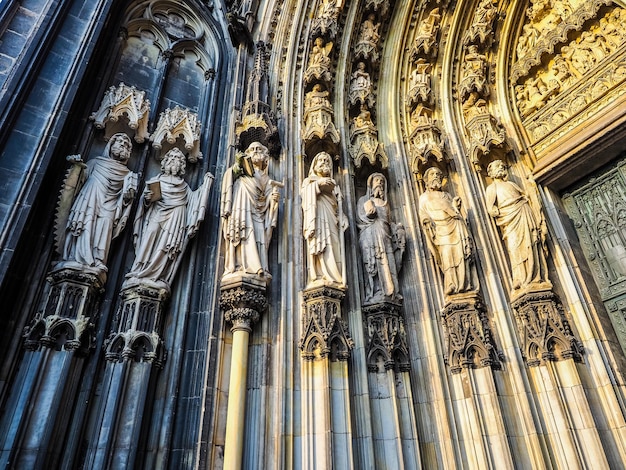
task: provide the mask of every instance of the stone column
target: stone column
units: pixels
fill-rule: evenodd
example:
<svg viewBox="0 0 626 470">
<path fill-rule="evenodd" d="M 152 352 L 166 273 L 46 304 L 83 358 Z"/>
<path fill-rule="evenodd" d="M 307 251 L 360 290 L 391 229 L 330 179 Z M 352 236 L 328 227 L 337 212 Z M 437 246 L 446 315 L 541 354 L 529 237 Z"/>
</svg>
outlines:
<svg viewBox="0 0 626 470">
<path fill-rule="evenodd" d="M 267 309 L 266 286 L 266 279 L 250 275 L 231 276 L 222 281 L 220 303 L 226 321 L 232 324 L 231 330 L 233 337 L 226 429 L 224 463 L 224 469 L 234 470 L 241 469 L 242 463 L 245 432 L 245 404 L 247 391 L 246 386 L 248 363 L 248 344 L 253 325 L 259 320 L 261 313 Z"/>
<path fill-rule="evenodd" d="M 107 361 L 102 385 L 103 397 L 85 461 L 85 468 L 128 468 L 134 465 L 143 418 L 142 414 L 144 409 L 151 376 L 163 366 L 166 356 L 160 335 L 163 321 L 164 304 L 169 297 L 169 290 L 140 284 L 123 289 L 120 294 L 121 302 L 116 315 L 115 323 L 116 327 L 107 340 L 105 357 Z"/>
<path fill-rule="evenodd" d="M 355 345 L 348 331 L 347 323 L 342 319 L 341 303 L 345 295 L 345 289 L 335 287 L 321 286 L 309 288 L 304 291 L 303 333 L 299 344 L 303 361 L 302 384 L 303 421 L 302 425 L 303 443 L 303 456 L 302 467 L 306 469 L 321 468 L 353 469 L 349 386 L 347 361 Z"/>
<path fill-rule="evenodd" d="M 13 465 L 17 468 L 52 468 L 56 466 L 64 445 L 59 439 L 64 436 L 70 417 L 66 404 L 75 400 L 85 357 L 94 346 L 94 316 L 97 309 L 98 298 L 103 286 L 103 279 L 97 275 L 66 268 L 50 272 L 42 310 L 38 312 L 24 333 L 26 352 L 22 360 L 21 370 L 13 388 L 16 392 L 9 400 L 6 410 L 13 410 L 5 414 L 1 425 L 2 445 L 0 456 L 0 466 Z"/>
</svg>

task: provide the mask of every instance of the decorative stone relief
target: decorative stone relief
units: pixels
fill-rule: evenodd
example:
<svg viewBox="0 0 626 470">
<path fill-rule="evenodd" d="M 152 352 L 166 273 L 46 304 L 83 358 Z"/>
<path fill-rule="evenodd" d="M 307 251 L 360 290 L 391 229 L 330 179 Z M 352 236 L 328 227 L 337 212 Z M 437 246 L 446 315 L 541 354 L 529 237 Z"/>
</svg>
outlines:
<svg viewBox="0 0 626 470">
<path fill-rule="evenodd" d="M 355 60 L 366 60 L 373 64 L 378 63 L 379 59 L 378 45 L 380 40 L 380 35 L 379 33 L 380 23 L 375 21 L 377 16 L 373 14 L 369 14 L 368 16 L 361 25 L 357 41 L 353 50 Z"/>
<path fill-rule="evenodd" d="M 120 118 L 126 118 L 128 127 L 136 132 L 134 138 L 137 143 L 143 143 L 146 138 L 149 138 L 148 127 L 148 123 L 150 108 L 150 101 L 145 98 L 145 91 L 139 91 L 134 87 L 120 83 L 117 87 L 113 86 L 107 91 L 102 101 L 98 110 L 91 114 L 90 119 L 94 122 L 94 126 L 98 129 L 105 129 L 106 127 L 117 128 L 117 124 Z M 115 133 L 115 131 L 107 133 L 107 136 Z"/>
<path fill-rule="evenodd" d="M 348 228 L 348 222 L 343 210 L 343 197 L 340 189 L 332 174 L 332 158 L 327 152 L 320 152 L 313 159 L 308 176 L 302 183 L 301 193 L 303 212 L 303 233 L 307 246 L 307 289 L 322 286 L 329 286 L 345 290 L 345 249 L 343 232 Z"/>
<path fill-rule="evenodd" d="M 380 364 L 383 370 L 410 371 L 409 351 L 406 338 L 405 323 L 401 313 L 401 307 L 395 303 L 385 302 L 362 307 L 367 337 L 367 363 L 369 372 L 382 372 Z"/>
<path fill-rule="evenodd" d="M 344 290 L 325 286 L 309 288 L 303 292 L 304 306 L 302 329 L 303 333 L 299 345 L 304 360 L 314 360 L 318 358 L 328 358 L 332 361 L 347 361 L 350 357 L 351 351 L 354 347 L 354 342 L 350 335 L 347 324 L 341 317 L 341 302 L 345 296 Z"/>
<path fill-rule="evenodd" d="M 479 52 L 477 45 L 470 45 L 464 57 L 463 65 L 459 87 L 459 96 L 463 101 L 471 92 L 478 92 L 484 97 L 489 96 L 490 92 L 486 73 L 487 61 L 486 55 Z"/>
<path fill-rule="evenodd" d="M 49 273 L 46 299 L 44 309 L 38 312 L 24 331 L 24 347 L 29 350 L 37 350 L 41 347 L 58 350 L 73 351 L 80 355 L 85 355 L 95 347 L 95 327 L 92 317 L 92 313 L 95 309 L 98 297 L 104 285 L 96 274 L 82 272 L 71 269 L 63 269 Z"/>
<path fill-rule="evenodd" d="M 424 172 L 424 179 L 426 190 L 419 198 L 419 215 L 423 233 L 430 251 L 443 275 L 444 292 L 448 296 L 470 292 L 475 292 L 479 289 L 474 264 L 474 245 L 465 218 L 461 212 L 461 199 L 442 190 L 444 180 L 442 171 L 436 167 L 431 167 Z"/>
<path fill-rule="evenodd" d="M 173 148 L 161 160 L 161 173 L 153 179 L 147 181 L 135 220 L 134 231 L 135 259 L 122 288 L 137 284 L 146 285 L 159 289 L 164 289 L 169 292 L 171 284 L 190 238 L 194 237 L 205 215 L 208 195 L 214 176 L 206 172 L 202 185 L 193 192 L 183 178 L 186 167 L 186 156 L 177 148 Z"/>
<path fill-rule="evenodd" d="M 331 66 L 330 52 L 331 52 L 334 43 L 331 41 L 325 43 L 324 39 L 318 36 L 315 40 L 309 56 L 309 60 L 307 68 L 304 74 L 304 81 L 305 85 L 318 81 L 327 84 L 331 83 L 332 78 L 330 70 Z"/>
<path fill-rule="evenodd" d="M 411 114 L 411 122 L 412 130 L 409 138 L 410 142 L 410 153 L 412 161 L 412 170 L 419 175 L 422 175 L 422 170 L 430 161 L 443 162 L 446 158 L 444 142 L 441 138 L 441 132 L 432 117 L 432 112 L 430 108 L 418 104 Z"/>
<path fill-rule="evenodd" d="M 112 136 L 106 146 L 103 156 L 93 158 L 84 165 L 79 155 L 68 157 L 74 164 L 67 174 L 57 207 L 56 230 L 57 247 L 62 259 L 53 269 L 72 269 L 97 275 L 103 284 L 106 279 L 108 254 L 111 241 L 118 236 L 125 227 L 137 187 L 137 175 L 125 166 L 131 155 L 132 145 L 131 139 L 125 134 L 119 133 Z"/>
<path fill-rule="evenodd" d="M 302 132 L 302 137 L 304 141 L 310 141 L 316 139 L 324 140 L 327 139 L 336 144 L 340 142 L 340 136 L 333 122 L 334 113 L 329 98 L 329 92 L 323 89 L 322 85 L 316 83 L 311 91 L 306 94 L 304 106 L 304 124 Z"/>
<path fill-rule="evenodd" d="M 356 69 L 351 76 L 350 87 L 348 97 L 349 103 L 354 106 L 365 105 L 371 109 L 374 105 L 374 96 L 372 93 L 372 87 L 370 75 L 366 70 L 366 66 L 363 62 L 359 62 Z"/>
<path fill-rule="evenodd" d="M 120 295 L 122 301 L 116 316 L 115 322 L 117 331 L 112 332 L 106 342 L 105 356 L 108 361 L 115 362 L 147 362 L 161 369 L 166 359 L 166 353 L 159 333 L 163 319 L 163 305 L 165 300 L 169 295 L 167 290 L 142 285 L 123 289 Z"/>
<path fill-rule="evenodd" d="M 582 360 L 582 347 L 573 334 L 564 313 L 563 308 L 559 300 L 551 290 L 545 290 L 526 293 L 511 302 L 515 313 L 519 334 L 522 344 L 522 351 L 529 366 L 536 366 L 545 361 L 555 361 L 569 359 Z"/>
<path fill-rule="evenodd" d="M 363 159 L 367 159 L 373 166 L 378 160 L 383 168 L 388 167 L 388 158 L 381 143 L 378 140 L 378 133 L 376 128 L 371 119 L 370 111 L 362 105 L 360 114 L 354 118 L 351 123 L 350 130 L 351 143 L 348 148 L 349 153 L 356 167 L 360 169 Z"/>
<path fill-rule="evenodd" d="M 225 320 L 233 325 L 233 329 L 245 330 L 251 332 L 253 325 L 259 320 L 260 316 L 268 307 L 268 302 L 265 293 L 266 286 L 264 282 L 259 283 L 256 279 L 248 276 L 237 280 L 222 280 L 220 300 L 220 306 L 224 314 Z"/>
<path fill-rule="evenodd" d="M 496 349 L 488 318 L 483 304 L 479 297 L 474 294 L 468 294 L 463 296 L 458 296 L 452 301 L 447 303 L 441 313 L 445 340 L 445 351 L 444 358 L 452 373 L 459 373 L 464 368 L 477 368 L 489 366 L 496 370 L 501 368 L 500 356 Z"/>
<path fill-rule="evenodd" d="M 534 199 L 529 197 L 519 186 L 508 180 L 508 174 L 505 164 L 500 160 L 495 160 L 488 165 L 487 171 L 493 182 L 486 188 L 485 198 L 488 212 L 495 220 L 501 231 L 502 237 L 506 245 L 511 267 L 514 293 L 522 290 L 551 287 L 547 274 L 547 265 L 546 261 L 547 249 L 545 242 L 547 230 L 542 211 Z"/>
<path fill-rule="evenodd" d="M 321 0 L 317 8 L 316 15 L 311 24 L 311 37 L 323 36 L 332 39 L 336 36 L 338 29 L 338 18 L 340 10 L 337 4 L 337 0 Z"/>
<path fill-rule="evenodd" d="M 155 130 L 150 137 L 153 148 L 159 150 L 163 149 L 164 140 L 170 146 L 174 146 L 178 138 L 182 138 L 184 147 L 189 153 L 188 159 L 192 164 L 202 157 L 199 147 L 201 124 L 196 114 L 187 109 L 180 108 L 178 105 L 172 109 L 169 108 L 161 113 Z"/>
<path fill-rule="evenodd" d="M 406 244 L 406 233 L 402 224 L 396 224 L 391 219 L 391 210 L 387 197 L 387 179 L 382 173 L 372 173 L 367 180 L 367 193 L 357 201 L 358 228 L 360 232 L 359 239 L 367 281 L 365 285 L 365 305 L 387 301 L 398 302 L 402 300 L 399 287 L 398 274 L 402 266 L 402 259 Z"/>
<path fill-rule="evenodd" d="M 437 40 L 437 36 L 440 26 L 441 16 L 439 8 L 433 8 L 430 12 L 427 18 L 419 23 L 417 33 L 412 44 L 410 54 L 410 59 L 413 63 L 420 57 L 433 58 L 437 55 L 438 47 Z"/>
<path fill-rule="evenodd" d="M 463 44 L 466 45 L 472 44 L 489 45 L 493 38 L 493 23 L 497 16 L 497 2 L 494 0 L 480 0 L 473 17 L 472 22 L 469 28 L 466 32 L 463 38 Z"/>
<path fill-rule="evenodd" d="M 390 0 L 365 0 L 365 4 L 364 9 L 366 11 L 373 11 L 377 13 L 382 17 L 385 17 L 389 11 L 390 5 Z"/>
<path fill-rule="evenodd" d="M 426 62 L 424 58 L 418 58 L 415 62 L 415 67 L 410 76 L 409 83 L 409 88 L 407 98 L 407 105 L 411 108 L 420 103 L 428 105 L 432 105 L 433 101 L 431 85 L 431 79 L 430 72 L 432 68 L 431 64 Z"/>
<path fill-rule="evenodd" d="M 504 145 L 506 140 L 506 135 L 504 130 L 499 123 L 489 112 L 487 108 L 487 102 L 482 98 L 476 92 L 472 92 L 468 98 L 463 104 L 463 112 L 466 122 L 465 126 L 469 143 L 468 155 L 477 170 L 481 169 L 480 164 L 481 157 L 490 153 L 493 147 L 500 147 Z"/>
<path fill-rule="evenodd" d="M 239 153 L 235 164 L 227 170 L 222 181 L 221 196 L 221 213 L 225 246 L 225 267 L 222 283 L 228 278 L 248 275 L 257 276 L 269 282 L 271 278 L 267 256 L 273 230 L 277 225 L 279 194 L 278 188 L 282 187 L 282 183 L 272 180 L 268 174 L 269 153 L 267 147 L 258 142 L 253 142 L 243 154 Z"/>
</svg>

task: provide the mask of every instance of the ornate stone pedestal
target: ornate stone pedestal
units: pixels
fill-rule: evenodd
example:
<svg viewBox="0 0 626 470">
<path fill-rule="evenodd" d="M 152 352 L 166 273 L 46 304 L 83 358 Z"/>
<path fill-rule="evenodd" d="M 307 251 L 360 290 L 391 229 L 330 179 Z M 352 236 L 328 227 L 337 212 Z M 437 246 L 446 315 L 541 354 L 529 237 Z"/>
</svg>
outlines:
<svg viewBox="0 0 626 470">
<path fill-rule="evenodd" d="M 106 342 L 105 356 L 107 360 L 102 387 L 106 392 L 103 396 L 100 413 L 98 417 L 100 426 L 94 440 L 88 449 L 85 464 L 87 468 L 133 467 L 139 443 L 136 437 L 140 434 L 147 395 L 151 378 L 164 363 L 166 355 L 160 334 L 162 328 L 164 305 L 169 297 L 168 289 L 140 283 L 124 287 L 120 294 L 121 303 L 117 311 L 113 330 Z"/>
<path fill-rule="evenodd" d="M 220 305 L 226 321 L 232 324 L 233 339 L 228 399 L 224 462 L 224 469 L 240 469 L 242 464 L 243 444 L 245 435 L 244 428 L 249 339 L 253 324 L 259 320 L 261 313 L 267 309 L 266 286 L 267 278 L 248 275 L 237 276 L 229 275 L 227 279 L 222 280 L 220 300 Z"/>
<path fill-rule="evenodd" d="M 500 360 L 490 328 L 486 310 L 479 295 L 475 293 L 451 295 L 441 313 L 444 330 L 446 347 L 445 359 L 452 373 L 458 373 L 464 368 L 477 368 L 490 366 L 494 369 L 501 369 Z"/>
<path fill-rule="evenodd" d="M 406 371 L 410 370 L 409 356 L 401 304 L 390 302 L 382 302 L 363 306 L 363 312 L 366 332 L 368 336 L 367 357 L 368 371 L 373 372 L 381 372 L 380 367 L 381 362 L 385 370 Z"/>
<path fill-rule="evenodd" d="M 75 401 L 85 357 L 94 346 L 94 317 L 97 310 L 98 297 L 102 289 L 102 279 L 97 275 L 68 268 L 54 271 L 49 274 L 43 307 L 24 330 L 24 347 L 28 350 L 24 355 L 15 386 L 19 393 L 9 399 L 7 409 L 15 410 L 5 415 L 1 428 L 3 449 L 14 448 L 10 464 L 16 468 L 53 468 L 57 466 L 62 443 L 57 440 L 65 434 L 71 414 L 67 411 L 65 404 Z M 41 449 L 57 449 L 57 452 L 41 452 Z M 9 465 L 3 454 L 0 464 Z"/>
<path fill-rule="evenodd" d="M 524 293 L 513 299 L 511 304 L 514 310 L 523 354 L 529 366 L 536 366 L 545 361 L 555 361 L 572 358 L 576 361 L 582 361 L 582 347 L 579 342 L 574 336 L 565 315 L 561 302 L 551 289 L 543 289 Z"/>
</svg>

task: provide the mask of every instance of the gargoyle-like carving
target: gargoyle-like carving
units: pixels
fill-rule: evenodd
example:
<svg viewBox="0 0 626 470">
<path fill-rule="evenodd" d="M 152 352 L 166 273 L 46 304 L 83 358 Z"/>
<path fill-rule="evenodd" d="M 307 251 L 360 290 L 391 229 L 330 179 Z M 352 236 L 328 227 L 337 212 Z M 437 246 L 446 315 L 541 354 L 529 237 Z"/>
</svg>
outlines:
<svg viewBox="0 0 626 470">
<path fill-rule="evenodd" d="M 305 84 L 309 84 L 315 81 L 319 81 L 327 84 L 330 83 L 332 78 L 330 73 L 331 65 L 330 53 L 332 49 L 333 45 L 332 41 L 325 43 L 324 39 L 318 36 L 315 40 L 309 56 L 309 62 L 303 78 Z"/>
<path fill-rule="evenodd" d="M 125 117 L 128 121 L 128 127 L 136 132 L 134 138 L 137 143 L 143 143 L 145 139 L 149 137 L 148 130 L 147 132 L 150 107 L 150 101 L 145 98 L 145 91 L 139 91 L 134 87 L 120 83 L 117 87 L 113 86 L 107 91 L 102 101 L 98 110 L 91 114 L 90 120 L 94 121 L 94 126 L 99 129 L 104 129 L 109 122 L 117 123 L 121 117 Z"/>
<path fill-rule="evenodd" d="M 304 124 L 302 132 L 302 137 L 304 141 L 310 141 L 314 139 L 330 139 L 333 143 L 337 143 L 341 140 L 339 134 L 333 122 L 334 113 L 332 107 L 328 98 L 329 92 L 323 89 L 321 84 L 314 84 L 312 91 L 306 93 L 304 107 Z"/>
<path fill-rule="evenodd" d="M 426 19 L 420 22 L 417 29 L 417 33 L 412 43 L 410 54 L 410 61 L 415 62 L 419 57 L 432 58 L 437 54 L 437 35 L 440 26 L 441 16 L 439 8 L 433 8 Z"/>
<path fill-rule="evenodd" d="M 382 173 L 374 173 L 367 179 L 367 193 L 360 198 L 357 204 L 358 226 L 360 231 L 359 239 L 367 280 L 365 288 L 365 304 L 389 301 L 399 302 L 403 299 L 400 293 L 398 277 L 406 244 L 406 233 L 403 225 L 394 223 L 391 219 L 390 208 L 387 196 L 387 180 Z"/>
<path fill-rule="evenodd" d="M 196 114 L 187 109 L 180 108 L 176 105 L 173 109 L 169 108 L 161 113 L 155 130 L 150 138 L 154 149 L 161 150 L 165 141 L 171 146 L 175 144 L 178 138 L 181 137 L 183 141 L 184 147 L 189 153 L 188 158 L 191 163 L 194 163 L 203 156 L 199 149 L 199 144 L 201 125 Z"/>
</svg>

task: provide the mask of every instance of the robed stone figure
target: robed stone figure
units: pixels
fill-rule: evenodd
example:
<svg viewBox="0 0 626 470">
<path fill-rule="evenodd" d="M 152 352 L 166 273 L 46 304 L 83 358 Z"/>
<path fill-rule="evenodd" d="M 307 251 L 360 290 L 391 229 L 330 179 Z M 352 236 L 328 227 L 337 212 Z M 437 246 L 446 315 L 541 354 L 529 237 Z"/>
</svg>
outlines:
<svg viewBox="0 0 626 470">
<path fill-rule="evenodd" d="M 545 241 L 546 231 L 545 223 L 538 207 L 533 207 L 529 198 L 523 190 L 513 182 L 507 180 L 508 176 L 506 165 L 500 160 L 495 160 L 488 165 L 487 171 L 493 181 L 486 189 L 486 203 L 489 214 L 494 218 L 502 233 L 510 259 L 514 290 L 547 282 L 547 270 Z"/>
<path fill-rule="evenodd" d="M 394 301 L 402 300 L 399 289 L 398 275 L 405 247 L 405 232 L 404 227 L 391 221 L 389 204 L 387 198 L 387 181 L 384 175 L 380 173 L 374 173 L 368 177 L 366 194 L 360 198 L 357 204 L 358 226 L 360 230 L 359 240 L 367 277 L 365 302 L 369 303 L 389 300 Z"/>
<path fill-rule="evenodd" d="M 473 291 L 477 290 L 477 281 L 473 263 L 473 244 L 466 221 L 461 212 L 461 199 L 442 190 L 443 182 L 443 173 L 437 167 L 430 167 L 424 174 L 426 190 L 419 198 L 419 215 L 425 237 L 429 248 L 437 264 L 443 273 L 445 295 L 451 295 Z"/>
<path fill-rule="evenodd" d="M 125 288 L 135 284 L 149 285 L 153 287 L 169 289 L 189 239 L 195 235 L 205 215 L 208 195 L 214 176 L 206 172 L 203 182 L 199 188 L 193 192 L 183 178 L 186 168 L 186 158 L 182 151 L 175 147 L 168 151 L 162 159 L 160 174 L 146 183 L 135 220 L 134 229 L 135 258 L 130 271 L 126 276 Z"/>
<path fill-rule="evenodd" d="M 77 163 L 69 173 L 64 186 L 59 203 L 59 217 L 57 221 L 59 246 L 61 253 L 61 260 L 54 269 L 70 268 L 93 273 L 105 279 L 107 270 L 107 262 L 111 241 L 118 236 L 125 227 L 137 187 L 137 175 L 128 169 L 127 163 L 131 155 L 132 147 L 131 139 L 125 133 L 117 133 L 110 138 L 104 150 L 104 155 L 96 157 L 83 164 L 78 156 L 73 160 Z"/>
<path fill-rule="evenodd" d="M 348 226 L 347 221 L 342 209 L 342 195 L 339 187 L 333 177 L 331 156 L 325 152 L 320 152 L 313 159 L 308 176 L 303 182 L 301 189 L 301 194 L 303 209 L 303 234 L 307 244 L 307 288 L 325 285 L 341 288 L 345 287 L 345 275 L 343 233 Z"/>
<path fill-rule="evenodd" d="M 252 142 L 243 155 L 239 154 L 235 164 L 226 171 L 222 184 L 221 215 L 223 219 L 223 232 L 225 243 L 225 269 L 223 279 L 233 275 L 251 274 L 272 279 L 269 271 L 268 252 L 273 230 L 277 224 L 279 193 L 278 188 L 283 184 L 271 179 L 268 174 L 269 150 L 259 142 Z"/>
</svg>

